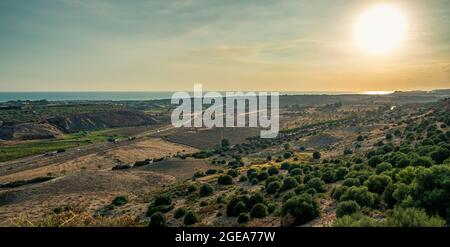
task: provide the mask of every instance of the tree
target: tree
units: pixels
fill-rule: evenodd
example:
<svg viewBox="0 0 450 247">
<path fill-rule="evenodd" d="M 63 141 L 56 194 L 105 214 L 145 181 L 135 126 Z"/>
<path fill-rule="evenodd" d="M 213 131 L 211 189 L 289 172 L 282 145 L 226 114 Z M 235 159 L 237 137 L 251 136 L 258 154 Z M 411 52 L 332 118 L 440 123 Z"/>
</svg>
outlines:
<svg viewBox="0 0 450 247">
<path fill-rule="evenodd" d="M 299 225 L 308 222 L 313 219 L 320 216 L 320 210 L 319 203 L 310 194 L 304 193 L 293 197 L 288 200 L 283 204 L 282 209 L 282 216 L 291 215 L 294 219 L 294 225 Z"/>
<path fill-rule="evenodd" d="M 213 191 L 213 187 L 211 185 L 207 184 L 203 184 L 200 188 L 200 193 L 199 193 L 201 197 L 204 197 L 212 195 Z"/>
<path fill-rule="evenodd" d="M 250 215 L 253 218 L 262 218 L 268 215 L 268 209 L 266 205 L 262 203 L 258 203 L 254 205 L 251 210 Z"/>
<path fill-rule="evenodd" d="M 317 159 L 316 160 L 321 158 L 321 153 L 317 151 L 314 151 L 313 154 L 313 159 Z"/>
<path fill-rule="evenodd" d="M 346 215 L 350 215 L 360 210 L 360 206 L 354 201 L 343 201 L 338 204 L 336 210 L 336 216 L 338 217 L 342 217 Z"/>
</svg>

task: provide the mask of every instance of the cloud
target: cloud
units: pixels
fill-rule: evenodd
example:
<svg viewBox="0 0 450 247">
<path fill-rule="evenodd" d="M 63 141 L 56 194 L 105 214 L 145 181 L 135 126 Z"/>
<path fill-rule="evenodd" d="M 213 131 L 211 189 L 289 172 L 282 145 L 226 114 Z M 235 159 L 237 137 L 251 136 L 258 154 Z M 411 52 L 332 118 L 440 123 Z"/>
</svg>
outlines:
<svg viewBox="0 0 450 247">
<path fill-rule="evenodd" d="M 273 42 L 257 44 L 247 45 L 220 45 L 204 49 L 197 49 L 193 50 L 193 54 L 201 56 L 210 56 L 215 57 L 226 58 L 246 56 L 253 56 L 265 53 L 279 52 L 281 51 L 301 49 L 309 49 L 314 48 L 319 46 L 324 43 L 316 40 L 296 39 L 292 39 L 290 40 L 285 40 L 277 42 Z"/>
</svg>

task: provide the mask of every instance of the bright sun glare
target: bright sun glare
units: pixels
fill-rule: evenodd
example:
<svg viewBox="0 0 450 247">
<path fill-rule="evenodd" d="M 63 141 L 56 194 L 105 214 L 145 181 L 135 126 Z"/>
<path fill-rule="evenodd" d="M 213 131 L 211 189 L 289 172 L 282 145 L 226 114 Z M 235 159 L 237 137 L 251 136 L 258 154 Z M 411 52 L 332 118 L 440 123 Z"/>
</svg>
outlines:
<svg viewBox="0 0 450 247">
<path fill-rule="evenodd" d="M 402 12 L 397 8 L 387 5 L 378 5 L 367 10 L 360 15 L 355 27 L 355 33 L 357 45 L 363 50 L 370 53 L 377 54 L 387 53 L 393 50 L 399 46 L 405 38 L 407 29 L 406 19 Z"/>
</svg>

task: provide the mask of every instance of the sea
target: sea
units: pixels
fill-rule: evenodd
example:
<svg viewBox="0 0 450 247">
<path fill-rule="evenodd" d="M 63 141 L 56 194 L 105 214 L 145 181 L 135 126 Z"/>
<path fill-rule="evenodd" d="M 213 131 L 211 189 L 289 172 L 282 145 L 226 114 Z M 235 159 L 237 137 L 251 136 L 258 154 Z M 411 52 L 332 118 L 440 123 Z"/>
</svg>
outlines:
<svg viewBox="0 0 450 247">
<path fill-rule="evenodd" d="M 159 92 L 139 91 L 141 92 L 0 92 L 0 102 L 4 102 L 22 100 L 29 100 L 33 101 L 37 100 L 60 101 L 137 101 L 163 99 L 170 99 L 174 92 L 169 91 Z M 354 94 L 358 94 L 358 92 L 280 92 L 280 95 L 331 95 Z"/>
</svg>

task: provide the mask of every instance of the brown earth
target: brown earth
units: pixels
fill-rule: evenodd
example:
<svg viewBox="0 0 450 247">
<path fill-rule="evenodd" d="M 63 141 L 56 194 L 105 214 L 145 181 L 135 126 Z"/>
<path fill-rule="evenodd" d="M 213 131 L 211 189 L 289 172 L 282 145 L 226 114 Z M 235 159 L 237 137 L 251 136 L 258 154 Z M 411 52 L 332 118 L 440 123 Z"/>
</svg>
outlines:
<svg viewBox="0 0 450 247">
<path fill-rule="evenodd" d="M 96 152 L 81 156 L 76 152 L 70 155 L 74 157 L 69 157 L 61 162 L 57 161 L 58 157 L 44 157 L 50 160 L 49 164 L 41 166 L 39 157 L 36 157 L 31 163 L 30 167 L 21 171 L 8 173 L 4 175 L 0 174 L 0 183 L 6 183 L 19 180 L 23 180 L 50 175 L 55 176 L 63 175 L 80 170 L 88 170 L 92 171 L 110 169 L 114 166 L 120 164 L 128 164 L 147 159 L 151 159 L 170 156 L 178 152 L 185 153 L 192 153 L 198 151 L 197 149 L 182 145 L 165 141 L 159 138 L 148 138 L 134 142 L 104 150 L 100 149 Z M 51 158 L 56 161 L 51 163 Z M 47 162 L 47 160 L 42 160 Z"/>
<path fill-rule="evenodd" d="M 19 124 L 9 124 L 0 126 L 0 139 L 7 140 L 24 140 L 41 139 L 45 139 L 54 138 L 63 134 L 61 131 L 55 127 L 49 124 L 43 123 L 21 123 Z"/>
</svg>

